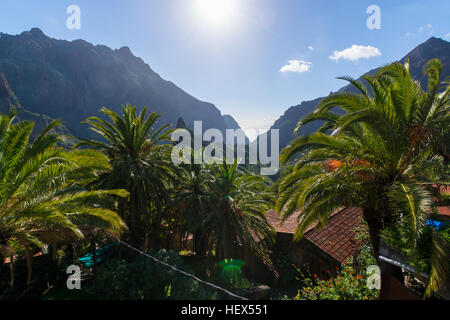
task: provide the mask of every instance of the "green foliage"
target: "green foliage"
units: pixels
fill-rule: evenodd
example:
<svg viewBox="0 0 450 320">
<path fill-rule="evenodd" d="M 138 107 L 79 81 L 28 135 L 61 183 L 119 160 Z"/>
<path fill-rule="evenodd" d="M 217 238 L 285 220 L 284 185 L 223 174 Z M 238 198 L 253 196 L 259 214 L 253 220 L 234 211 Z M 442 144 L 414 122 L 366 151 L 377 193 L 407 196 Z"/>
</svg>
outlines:
<svg viewBox="0 0 450 320">
<path fill-rule="evenodd" d="M 206 164 L 193 164 L 184 166 L 184 177 L 180 186 L 175 195 L 172 210 L 181 214 L 180 220 L 185 222 L 181 225 L 182 233 L 190 233 L 194 235 L 195 251 L 201 255 L 206 253 L 207 249 L 215 249 L 219 259 L 230 258 L 242 258 L 245 253 L 249 251 L 266 256 L 268 244 L 273 240 L 273 230 L 267 222 L 264 215 L 273 205 L 273 195 L 268 190 L 269 181 L 262 176 L 244 173 L 238 170 L 237 162 L 228 165 L 224 160 L 223 164 L 210 165 Z"/>
<path fill-rule="evenodd" d="M 303 279 L 305 285 L 298 293 L 294 299 L 297 300 L 374 300 L 378 298 L 378 289 L 369 289 L 367 285 L 367 279 L 370 275 L 363 273 L 359 273 L 355 271 L 350 263 L 337 271 L 337 275 L 333 277 L 330 273 L 328 280 L 320 279 L 315 273 L 312 277 Z"/>
<path fill-rule="evenodd" d="M 428 274 L 431 272 L 432 268 L 433 236 L 438 235 L 446 244 L 448 249 L 450 246 L 450 227 L 444 225 L 437 230 L 432 226 L 428 225 L 423 229 L 421 237 L 417 243 L 417 247 L 415 251 L 411 251 L 410 247 L 405 242 L 406 237 L 402 236 L 409 230 L 405 230 L 405 227 L 400 225 L 395 226 L 391 225 L 383 231 L 383 238 L 386 243 L 404 253 L 406 256 L 411 258 L 409 262 L 417 271 L 424 272 Z"/>
<path fill-rule="evenodd" d="M 126 222 L 132 234 L 132 239 L 135 245 L 141 246 L 151 229 L 153 238 L 158 238 L 162 231 L 161 227 L 170 220 L 165 219 L 162 213 L 169 200 L 170 190 L 177 180 L 177 170 L 170 157 L 170 135 L 172 131 L 167 128 L 171 125 L 164 125 L 157 128 L 158 120 L 161 115 L 154 112 L 147 114 L 147 106 L 138 114 L 136 108 L 128 105 L 122 109 L 124 114 L 120 115 L 106 108 L 102 108 L 101 112 L 108 117 L 109 121 L 94 117 L 89 118 L 84 122 L 89 125 L 91 130 L 99 134 L 103 140 L 90 140 L 79 138 L 80 142 L 73 147 L 86 146 L 100 150 L 108 157 L 111 169 L 98 178 L 96 186 L 111 188 L 122 188 L 129 191 L 129 197 L 120 202 L 120 215 Z"/>
<path fill-rule="evenodd" d="M 354 262 L 354 263 L 357 267 L 357 271 L 361 272 L 364 269 L 371 265 L 377 265 L 377 262 L 372 253 L 371 247 L 369 243 L 368 243 L 364 245 L 363 245 L 358 256 Z"/>
<path fill-rule="evenodd" d="M 99 288 L 99 298 L 109 300 L 176 299 L 214 299 L 218 295 L 212 289 L 206 288 L 201 284 L 190 278 L 153 261 L 145 256 L 139 256 L 132 262 L 117 259 L 109 261 L 100 268 L 98 276 Z M 163 249 L 154 254 L 156 258 L 186 272 L 193 273 L 184 264 L 180 256 L 175 252 Z"/>
<path fill-rule="evenodd" d="M 91 190 L 86 186 L 100 174 L 111 167 L 100 152 L 85 150 L 68 152 L 56 146 L 61 138 L 49 132 L 60 122 L 54 121 L 30 143 L 29 139 L 35 123 L 29 121 L 15 122 L 15 113 L 8 115 L 0 115 L 0 255 L 9 257 L 23 249 L 30 265 L 33 250 L 38 247 L 42 248 L 45 243 L 55 244 L 59 242 L 83 238 L 86 233 L 96 229 L 104 229 L 115 232 L 120 232 L 125 229 L 124 223 L 115 212 L 116 204 L 113 197 L 123 197 L 127 195 L 126 190 Z M 31 267 L 29 275 L 28 284 L 31 279 Z"/>
<path fill-rule="evenodd" d="M 293 170 L 279 182 L 276 208 L 284 220 L 295 212 L 301 212 L 295 238 L 300 239 L 308 228 L 316 224 L 323 226 L 333 212 L 344 206 L 362 207 L 374 255 L 378 256 L 381 231 L 385 225 L 403 226 L 402 240 L 411 255 L 415 252 L 422 237 L 428 216 L 434 204 L 430 192 L 431 186 L 447 180 L 450 138 L 449 107 L 450 87 L 447 81 L 443 92 L 438 93 L 441 64 L 438 60 L 430 60 L 423 70 L 429 78 L 427 91 L 422 90 L 419 83 L 413 80 L 408 65 L 395 63 L 382 68 L 376 76 L 364 76 L 367 86 L 348 77 L 343 77 L 358 89 L 358 93 L 340 92 L 324 98 L 315 111 L 299 121 L 296 131 L 311 121 L 326 120 L 325 124 L 317 132 L 296 138 L 282 151 L 281 162 L 286 164 L 295 159 Z M 448 252 L 438 234 L 433 234 L 432 269 L 427 294 L 443 285 L 449 269 L 446 265 L 449 260 Z M 333 108 L 340 108 L 344 114 L 335 113 Z"/>
</svg>

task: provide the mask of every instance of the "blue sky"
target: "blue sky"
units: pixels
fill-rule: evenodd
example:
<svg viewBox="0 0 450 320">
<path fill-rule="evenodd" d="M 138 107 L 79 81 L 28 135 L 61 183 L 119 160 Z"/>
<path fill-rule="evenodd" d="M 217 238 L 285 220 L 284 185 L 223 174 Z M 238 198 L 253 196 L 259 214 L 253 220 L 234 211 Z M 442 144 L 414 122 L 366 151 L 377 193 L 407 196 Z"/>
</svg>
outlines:
<svg viewBox="0 0 450 320">
<path fill-rule="evenodd" d="M 117 48 L 128 45 L 134 54 L 142 58 L 160 75 L 201 100 L 212 102 L 225 114 L 231 114 L 245 128 L 266 128 L 290 106 L 325 95 L 342 87 L 344 83 L 335 77 L 343 75 L 357 77 L 369 70 L 398 59 L 432 35 L 450 40 L 450 1 L 442 0 L 415 1 L 345 0 L 224 0 L 215 6 L 200 0 L 26 0 L 2 0 L 0 6 L 0 31 L 14 35 L 38 26 L 50 37 L 70 40 L 80 39 Z M 81 10 L 81 30 L 69 30 L 66 26 L 67 15 L 66 10 L 69 5 L 78 5 Z M 370 15 L 366 11 L 370 5 L 378 5 L 381 11 L 381 29 L 368 30 L 365 22 Z M 223 1 L 230 1 L 229 5 L 223 8 Z"/>
</svg>

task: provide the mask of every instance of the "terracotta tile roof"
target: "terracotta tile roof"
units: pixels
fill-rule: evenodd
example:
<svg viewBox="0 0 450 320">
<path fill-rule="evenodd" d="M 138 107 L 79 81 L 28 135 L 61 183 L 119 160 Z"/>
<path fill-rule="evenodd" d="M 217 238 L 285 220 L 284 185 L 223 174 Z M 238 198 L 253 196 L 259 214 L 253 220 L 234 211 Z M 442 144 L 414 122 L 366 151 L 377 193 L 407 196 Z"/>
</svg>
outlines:
<svg viewBox="0 0 450 320">
<path fill-rule="evenodd" d="M 359 251 L 360 247 L 359 241 L 355 239 L 355 234 L 354 229 L 361 224 L 362 210 L 359 208 L 342 208 L 332 215 L 326 225 L 321 229 L 314 226 L 308 229 L 303 237 L 312 243 L 327 254 L 341 263 L 345 263 L 348 258 L 353 256 L 355 252 Z M 277 213 L 273 211 L 266 212 L 266 218 L 270 225 L 279 233 L 285 233 L 294 234 L 298 223 L 297 221 L 301 212 L 295 213 L 282 223 Z"/>
<path fill-rule="evenodd" d="M 285 233 L 294 234 L 298 224 L 298 219 L 300 212 L 297 212 L 293 214 L 289 217 L 283 222 L 281 221 L 281 217 L 275 211 L 271 210 L 266 213 L 266 218 L 269 224 L 279 233 Z"/>
<path fill-rule="evenodd" d="M 437 207 L 437 210 L 439 214 L 447 217 L 450 218 L 450 207 L 446 206 L 440 206 L 442 207 Z"/>
<path fill-rule="evenodd" d="M 305 233 L 305 238 L 332 257 L 341 263 L 346 263 L 347 259 L 351 257 L 360 250 L 361 245 L 359 241 L 355 239 L 355 228 L 361 225 L 362 211 L 360 208 L 351 207 L 353 208 L 345 208 L 333 215 L 322 229 L 314 228 Z"/>
<path fill-rule="evenodd" d="M 444 194 L 450 194 L 450 185 L 441 185 L 440 188 L 440 192 Z"/>
<path fill-rule="evenodd" d="M 282 221 L 280 215 L 273 210 L 269 210 L 271 211 L 266 212 L 266 218 L 269 224 L 279 233 L 283 233 L 294 234 L 298 225 L 298 219 L 301 212 L 296 212 L 290 216 L 284 221 Z M 339 208 L 336 212 L 331 215 L 334 215 L 339 212 L 344 208 Z M 307 231 L 308 231 L 314 228 L 312 225 Z"/>
</svg>

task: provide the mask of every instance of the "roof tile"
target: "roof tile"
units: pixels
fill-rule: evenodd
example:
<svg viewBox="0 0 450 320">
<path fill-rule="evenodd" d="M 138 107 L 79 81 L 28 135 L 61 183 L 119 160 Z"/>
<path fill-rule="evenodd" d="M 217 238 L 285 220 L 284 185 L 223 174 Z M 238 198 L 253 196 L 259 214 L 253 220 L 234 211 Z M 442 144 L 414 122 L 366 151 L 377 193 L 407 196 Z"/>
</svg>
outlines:
<svg viewBox="0 0 450 320">
<path fill-rule="evenodd" d="M 314 226 L 308 229 L 305 233 L 305 238 L 327 254 L 341 263 L 344 263 L 357 252 L 359 251 L 361 245 L 359 241 L 355 239 L 355 228 L 361 225 L 362 212 L 361 208 L 352 207 L 340 209 L 332 215 L 325 226 L 321 229 Z M 266 215 L 267 220 L 277 232 L 294 234 L 298 223 L 300 212 L 295 213 L 282 222 L 278 214 L 273 211 L 268 211 Z"/>
</svg>

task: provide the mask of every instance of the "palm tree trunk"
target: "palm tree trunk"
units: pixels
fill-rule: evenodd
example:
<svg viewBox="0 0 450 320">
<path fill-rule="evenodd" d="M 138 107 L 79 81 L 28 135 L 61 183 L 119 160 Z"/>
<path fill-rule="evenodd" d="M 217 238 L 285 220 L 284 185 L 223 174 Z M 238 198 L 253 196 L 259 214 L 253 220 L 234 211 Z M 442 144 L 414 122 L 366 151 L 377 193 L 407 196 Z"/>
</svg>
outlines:
<svg viewBox="0 0 450 320">
<path fill-rule="evenodd" d="M 201 232 L 197 231 L 195 233 L 194 231 L 193 238 L 194 250 L 197 256 L 203 256 L 204 254 L 204 253 L 201 247 Z"/>
<path fill-rule="evenodd" d="M 379 263 L 379 254 L 380 248 L 381 232 L 383 225 L 380 216 L 377 212 L 370 211 L 366 209 L 363 209 L 363 216 L 366 223 L 367 223 L 369 236 L 369 240 L 371 244 L 373 256 Z"/>
<path fill-rule="evenodd" d="M 50 246 L 52 253 L 52 261 L 55 262 L 57 257 L 57 252 L 58 250 L 56 242 L 53 242 Z"/>
<path fill-rule="evenodd" d="M 130 207 L 130 230 L 132 234 L 132 237 L 133 245 L 139 247 L 139 239 L 137 227 L 137 209 L 136 196 L 134 191 L 131 191 L 130 194 L 130 203 L 129 201 Z"/>
<path fill-rule="evenodd" d="M 125 221 L 126 221 L 126 214 L 127 202 L 127 198 L 119 198 L 118 201 L 118 212 L 120 217 Z"/>
<path fill-rule="evenodd" d="M 30 285 L 32 276 L 32 256 L 31 252 L 28 247 L 25 247 L 26 252 L 25 257 L 26 257 L 27 269 L 28 272 L 27 277 L 27 285 Z"/>
<path fill-rule="evenodd" d="M 13 287 L 14 283 L 14 256 L 12 255 L 10 255 L 10 286 Z"/>
<path fill-rule="evenodd" d="M 57 259 L 57 245 L 56 241 L 52 241 L 48 246 L 49 250 L 49 257 L 50 261 L 49 262 L 49 266 L 47 269 L 48 282 L 52 284 L 52 285 L 56 284 L 57 276 L 57 270 L 58 266 Z"/>
<path fill-rule="evenodd" d="M 73 242 L 71 243 L 67 246 L 67 252 L 70 259 L 70 261 L 74 261 L 75 257 L 75 245 Z"/>
<path fill-rule="evenodd" d="M 374 258 L 375 258 L 380 269 L 380 283 L 379 298 L 383 299 L 382 298 L 384 292 L 386 292 L 386 284 L 383 280 L 383 276 L 387 274 L 386 264 L 380 260 L 380 254 L 381 234 L 383 227 L 383 223 L 382 216 L 378 213 L 374 212 L 370 212 L 363 210 L 364 218 L 368 226 L 369 236 Z"/>
<path fill-rule="evenodd" d="M 145 233 L 145 235 L 143 249 L 144 252 L 147 252 L 149 245 L 149 234 L 147 230 Z"/>
</svg>

